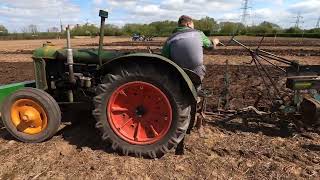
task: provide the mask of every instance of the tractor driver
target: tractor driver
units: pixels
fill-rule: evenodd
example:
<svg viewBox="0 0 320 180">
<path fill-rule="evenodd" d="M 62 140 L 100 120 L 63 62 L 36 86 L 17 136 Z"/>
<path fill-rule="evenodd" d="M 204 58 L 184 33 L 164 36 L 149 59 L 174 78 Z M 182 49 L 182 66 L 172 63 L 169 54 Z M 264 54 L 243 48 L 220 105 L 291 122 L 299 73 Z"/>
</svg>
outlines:
<svg viewBox="0 0 320 180">
<path fill-rule="evenodd" d="M 210 49 L 215 49 L 220 40 L 216 39 L 212 41 L 202 32 L 194 29 L 193 19 L 188 16 L 184 15 L 179 18 L 178 27 L 174 30 L 172 35 L 167 40 L 162 50 L 162 55 L 170 59 L 183 68 L 189 69 L 195 73 L 200 77 L 202 82 L 205 75 L 206 70 L 203 61 L 203 48 Z"/>
</svg>

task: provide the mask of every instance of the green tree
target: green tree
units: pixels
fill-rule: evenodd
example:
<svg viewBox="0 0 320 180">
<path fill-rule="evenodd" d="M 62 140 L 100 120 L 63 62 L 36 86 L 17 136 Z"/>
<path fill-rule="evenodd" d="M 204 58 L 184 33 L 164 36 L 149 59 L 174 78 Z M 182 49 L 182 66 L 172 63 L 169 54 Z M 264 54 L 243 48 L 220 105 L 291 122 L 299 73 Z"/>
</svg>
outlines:
<svg viewBox="0 0 320 180">
<path fill-rule="evenodd" d="M 21 28 L 21 32 L 25 34 L 35 34 L 33 35 L 38 34 L 39 30 L 38 32 L 38 28 L 37 25 L 31 24 L 25 27 Z"/>
<path fill-rule="evenodd" d="M 284 32 L 287 33 L 294 34 L 298 34 L 303 33 L 303 30 L 297 27 L 292 27 L 290 28 L 285 30 Z"/>
<path fill-rule="evenodd" d="M 315 28 L 308 30 L 307 33 L 309 33 L 320 34 L 320 28 Z"/>
<path fill-rule="evenodd" d="M 99 28 L 92 24 L 85 24 L 83 25 L 78 25 L 71 30 L 72 35 L 79 36 L 96 36 L 99 32 Z"/>
<path fill-rule="evenodd" d="M 169 36 L 177 26 L 177 23 L 172 21 L 157 21 L 159 22 L 155 22 L 148 24 L 126 24 L 122 29 L 123 33 L 130 36 L 134 34 L 138 34 L 148 36 Z"/>
<path fill-rule="evenodd" d="M 196 30 L 197 29 L 202 31 L 207 35 L 209 36 L 210 35 L 215 31 L 216 31 L 216 30 L 218 26 L 217 22 L 213 19 L 215 18 L 206 17 L 199 20 L 195 20 L 194 22 Z"/>
<path fill-rule="evenodd" d="M 105 32 L 103 33 L 107 36 L 120 36 L 124 34 L 122 30 L 122 29 L 115 25 L 109 24 L 108 23 L 105 27 Z"/>
<path fill-rule="evenodd" d="M 8 31 L 6 27 L 2 25 L 0 25 L 0 35 L 7 35 L 8 33 Z"/>
<path fill-rule="evenodd" d="M 281 32 L 281 30 L 282 30 L 280 26 L 276 24 L 269 22 L 265 21 L 261 23 L 257 26 L 254 26 L 248 27 L 247 31 L 249 32 L 247 33 L 262 34 L 273 34 Z"/>
<path fill-rule="evenodd" d="M 60 32 L 60 29 L 56 27 L 50 27 L 52 28 L 48 28 L 47 32 L 48 31 L 49 34 L 50 32 L 55 33 Z"/>
<path fill-rule="evenodd" d="M 246 32 L 246 28 L 245 27 L 242 23 L 226 22 L 222 22 L 219 24 L 220 28 L 220 32 L 221 34 L 230 35 L 234 35 L 242 33 L 245 33 Z"/>
<path fill-rule="evenodd" d="M 177 26 L 177 22 L 171 21 L 157 21 L 159 22 L 154 22 L 149 25 L 152 27 L 153 27 L 154 32 L 153 36 L 167 36 L 171 35 L 174 30 Z"/>
</svg>

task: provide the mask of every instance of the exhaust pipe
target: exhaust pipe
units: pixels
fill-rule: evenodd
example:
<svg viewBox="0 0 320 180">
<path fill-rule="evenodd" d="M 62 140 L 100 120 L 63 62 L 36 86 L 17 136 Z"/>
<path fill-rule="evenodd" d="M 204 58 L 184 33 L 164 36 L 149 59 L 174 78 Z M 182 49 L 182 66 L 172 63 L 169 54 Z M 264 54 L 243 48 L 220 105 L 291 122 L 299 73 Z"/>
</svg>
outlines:
<svg viewBox="0 0 320 180">
<path fill-rule="evenodd" d="M 71 84 L 75 84 L 76 82 L 74 74 L 74 70 L 73 63 L 74 65 L 73 54 L 73 50 L 71 48 L 71 41 L 70 30 L 70 26 L 68 25 L 66 30 L 67 32 L 67 63 L 69 71 L 69 81 Z M 68 90 L 68 99 L 70 103 L 74 102 L 73 90 Z"/>
<path fill-rule="evenodd" d="M 99 61 L 99 65 L 102 66 L 102 59 L 101 55 L 103 48 L 104 35 L 105 21 L 107 17 L 108 19 L 108 12 L 106 11 L 100 10 L 99 15 L 101 18 L 100 33 L 99 46 L 98 55 Z"/>
</svg>

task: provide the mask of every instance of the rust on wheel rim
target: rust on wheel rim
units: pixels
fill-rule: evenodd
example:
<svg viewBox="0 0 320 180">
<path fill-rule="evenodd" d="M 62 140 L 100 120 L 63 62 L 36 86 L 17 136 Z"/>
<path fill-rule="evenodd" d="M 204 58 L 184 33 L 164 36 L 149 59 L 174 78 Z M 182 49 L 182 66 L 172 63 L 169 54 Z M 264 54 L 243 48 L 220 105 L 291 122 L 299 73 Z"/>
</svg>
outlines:
<svg viewBox="0 0 320 180">
<path fill-rule="evenodd" d="M 40 133 L 47 128 L 48 123 L 48 119 L 46 113 L 39 103 L 29 99 L 20 99 L 15 102 L 11 107 L 11 119 L 13 124 L 19 132 L 21 132 L 32 135 Z"/>
<path fill-rule="evenodd" d="M 115 133 L 124 140 L 132 144 L 143 145 L 156 143 L 166 135 L 170 128 L 172 121 L 172 110 L 170 102 L 166 95 L 157 87 L 149 83 L 138 81 L 134 81 L 125 84 L 116 89 L 111 96 L 107 106 L 107 110 L 108 122 Z"/>
</svg>

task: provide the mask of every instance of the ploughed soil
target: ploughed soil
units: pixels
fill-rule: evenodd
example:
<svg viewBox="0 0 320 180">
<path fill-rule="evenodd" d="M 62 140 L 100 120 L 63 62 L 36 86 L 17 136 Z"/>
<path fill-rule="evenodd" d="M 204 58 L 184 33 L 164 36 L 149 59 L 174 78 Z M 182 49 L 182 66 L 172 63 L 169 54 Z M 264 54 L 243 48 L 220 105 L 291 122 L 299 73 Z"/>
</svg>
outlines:
<svg viewBox="0 0 320 180">
<path fill-rule="evenodd" d="M 283 131 L 271 124 L 252 122 L 245 126 L 239 119 L 226 123 L 216 120 L 206 124 L 204 128 L 204 138 L 195 129 L 186 139 L 185 155 L 176 155 L 172 152 L 159 159 L 145 159 L 121 156 L 111 150 L 109 145 L 102 143 L 93 122 L 93 118 L 89 115 L 81 118 L 79 123 L 64 126 L 51 140 L 37 144 L 29 144 L 18 142 L 1 126 L 0 133 L 0 179 L 108 179 L 123 179 L 127 178 L 134 179 L 258 179 L 318 179 L 320 175 L 320 136 L 314 132 L 304 135 L 297 133 L 292 129 Z M 257 78 L 252 66 L 230 66 L 228 71 L 231 78 L 230 95 L 232 108 L 241 108 L 251 104 L 262 89 L 261 79 Z M 32 62 L 20 63 L 0 63 L 0 84 L 15 82 L 33 79 Z M 213 91 L 214 96 L 210 102 L 210 107 L 214 107 L 222 89 L 226 66 L 208 64 L 207 69 L 208 76 L 205 80 L 205 86 Z"/>
<path fill-rule="evenodd" d="M 29 62 L 19 62 L 14 63 L 6 62 L 1 62 L 0 67 L 0 84 L 8 84 L 17 82 L 26 81 L 34 79 L 33 63 Z"/>
</svg>

